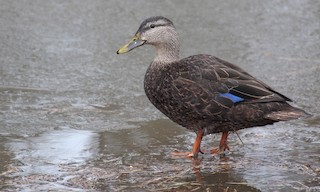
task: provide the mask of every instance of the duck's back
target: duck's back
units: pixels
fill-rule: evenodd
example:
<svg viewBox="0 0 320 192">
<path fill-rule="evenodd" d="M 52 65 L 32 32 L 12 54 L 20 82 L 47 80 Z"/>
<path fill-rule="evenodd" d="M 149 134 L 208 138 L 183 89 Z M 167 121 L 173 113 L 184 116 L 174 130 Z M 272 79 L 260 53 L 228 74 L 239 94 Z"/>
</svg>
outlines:
<svg viewBox="0 0 320 192">
<path fill-rule="evenodd" d="M 206 128 L 208 133 L 237 130 L 249 127 L 265 125 L 284 120 L 295 119 L 306 114 L 304 111 L 294 108 L 287 103 L 290 99 L 275 91 L 270 87 L 264 83 L 258 80 L 240 68 L 232 64 L 218 58 L 208 55 L 194 55 L 173 63 L 166 64 L 156 63 L 152 63 L 149 67 L 145 76 L 145 91 L 149 99 L 158 109 L 172 120 L 181 125 L 189 129 L 196 130 L 200 128 Z"/>
</svg>

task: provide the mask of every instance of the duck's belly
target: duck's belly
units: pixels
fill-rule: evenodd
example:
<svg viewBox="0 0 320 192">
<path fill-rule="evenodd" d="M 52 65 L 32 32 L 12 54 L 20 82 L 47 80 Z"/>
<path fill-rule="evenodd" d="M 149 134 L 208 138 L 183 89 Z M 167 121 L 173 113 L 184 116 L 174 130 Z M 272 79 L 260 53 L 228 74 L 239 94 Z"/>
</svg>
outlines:
<svg viewBox="0 0 320 192">
<path fill-rule="evenodd" d="M 220 114 L 209 116 L 199 114 L 192 109 L 184 108 L 179 106 L 178 102 L 170 101 L 172 102 L 166 102 L 163 100 L 158 100 L 158 97 L 153 97 L 149 95 L 149 99 L 154 106 L 170 119 L 176 123 L 190 130 L 197 132 L 198 129 L 203 128 L 206 130 L 206 134 L 217 133 L 227 131 L 236 131 L 242 129 L 259 126 L 263 126 L 269 124 L 273 124 L 275 121 L 263 118 L 265 114 L 261 113 L 259 114 L 258 112 L 250 116 L 250 114 L 245 114 L 245 110 L 241 113 L 233 113 L 233 110 L 220 113 Z"/>
</svg>

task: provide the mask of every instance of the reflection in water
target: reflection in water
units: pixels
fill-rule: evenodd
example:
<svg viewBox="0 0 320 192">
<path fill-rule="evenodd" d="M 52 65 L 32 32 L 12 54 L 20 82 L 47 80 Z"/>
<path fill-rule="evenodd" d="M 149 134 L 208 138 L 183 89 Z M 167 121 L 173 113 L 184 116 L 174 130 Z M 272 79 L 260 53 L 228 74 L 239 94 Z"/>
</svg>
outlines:
<svg viewBox="0 0 320 192">
<path fill-rule="evenodd" d="M 70 129 L 63 129 L 59 130 L 56 130 L 33 137 L 18 137 L 11 138 L 1 146 L 5 146 L 6 151 L 10 151 L 12 155 L 10 162 L 1 161 L 1 166 L 6 167 L 7 171 L 3 176 L 7 176 L 9 186 L 21 187 L 27 190 L 41 190 L 53 188 L 68 188 L 65 186 L 60 186 L 58 181 L 66 177 L 66 170 L 62 170 L 61 167 L 67 165 L 70 167 L 75 166 L 79 166 L 88 160 L 97 157 L 97 134 L 89 131 L 82 131 Z M 1 160 L 5 157 L 1 154 Z M 41 187 L 37 184 L 42 183 Z M 72 175 L 68 174 L 68 178 Z M 56 184 L 52 184 L 52 182 L 56 182 Z"/>
<path fill-rule="evenodd" d="M 197 191 L 209 190 L 218 191 L 228 189 L 231 191 L 259 191 L 246 182 L 241 174 L 237 173 L 232 165 L 236 161 L 225 158 L 220 159 L 205 155 L 196 160 L 185 158 L 173 158 L 171 152 L 177 148 L 186 148 L 190 147 L 194 137 L 193 133 L 188 132 L 183 128 L 178 127 L 174 124 L 167 120 L 158 120 L 141 124 L 141 128 L 114 132 L 104 132 L 100 134 L 102 144 L 100 146 L 100 158 L 94 162 L 97 167 L 103 167 L 109 174 L 116 173 L 113 178 L 118 178 L 117 182 L 112 182 L 109 176 L 102 175 L 96 185 L 100 190 L 115 191 L 119 191 L 123 190 L 130 191 L 152 190 L 169 191 L 188 191 L 192 190 Z"/>
<path fill-rule="evenodd" d="M 231 165 L 233 162 L 229 160 L 226 156 L 217 160 L 218 163 L 211 164 L 211 169 L 209 170 L 202 164 L 206 163 L 201 164 L 203 159 L 197 159 L 191 160 L 192 162 L 193 173 L 195 176 L 195 181 L 190 181 L 194 184 L 196 184 L 199 186 L 197 190 L 206 191 L 208 190 L 213 191 L 240 191 L 255 192 L 260 190 L 250 186 L 240 175 L 235 173 Z M 204 167 L 204 171 L 201 171 L 201 167 Z"/>
<path fill-rule="evenodd" d="M 82 163 L 96 155 L 96 146 L 93 144 L 96 143 L 96 134 L 89 131 L 82 131 L 70 129 L 63 129 L 39 135 L 38 137 L 22 138 L 17 138 L 8 143 L 7 147 L 15 154 L 15 159 L 23 164 L 23 172 L 27 174 L 34 173 L 56 173 L 59 169 L 58 164 L 78 163 Z"/>
<path fill-rule="evenodd" d="M 223 158 L 213 157 L 208 154 L 200 155 L 199 159 L 194 160 L 185 158 L 179 159 L 172 158 L 171 152 L 176 149 L 187 149 L 194 138 L 194 134 L 179 127 L 167 120 L 154 121 L 137 123 L 135 124 L 142 126 L 138 129 L 127 129 L 111 132 L 109 131 L 98 133 L 68 129 L 57 130 L 34 137 L 13 138 L 3 144 L 14 154 L 12 165 L 16 171 L 11 174 L 5 174 L 12 179 L 6 180 L 8 186 L 19 186 L 30 190 L 49 189 L 66 189 L 70 191 L 82 189 L 105 191 L 151 191 L 155 190 L 166 191 L 221 191 L 225 190 L 234 191 L 272 191 L 276 189 L 292 190 L 317 189 L 319 178 L 317 174 L 317 168 L 320 164 L 316 164 L 319 152 L 318 141 L 311 139 L 316 137 L 312 130 L 300 128 L 292 132 L 288 131 L 292 128 L 279 124 L 279 128 L 272 127 L 249 129 L 238 133 L 246 145 L 242 146 L 236 135 L 231 135 L 230 140 L 231 153 Z M 204 138 L 203 144 L 204 149 L 212 147 L 211 135 Z M 265 129 L 274 129 L 272 133 Z M 307 141 L 302 138 L 311 138 Z M 306 155 L 310 159 L 304 159 Z"/>
<path fill-rule="evenodd" d="M 211 190 L 234 189 L 238 191 L 273 191 L 277 189 L 292 190 L 318 189 L 317 168 L 319 164 L 316 159 L 319 152 L 316 128 L 306 128 L 296 125 L 293 129 L 292 124 L 284 123 L 266 127 L 243 130 L 238 132 L 244 143 L 243 147 L 235 134 L 230 136 L 231 153 L 224 158 L 217 158 L 204 154 L 198 160 L 186 159 L 172 159 L 171 152 L 176 149 L 184 149 L 189 147 L 194 138 L 194 134 L 176 126 L 167 120 L 159 120 L 141 124 L 141 129 L 122 130 L 115 132 L 104 132 L 100 134 L 102 144 L 100 150 L 101 157 L 94 163 L 98 167 L 103 167 L 111 173 L 117 172 L 115 177 L 122 179 L 111 183 L 109 177 L 103 176 L 96 186 L 102 190 L 120 190 L 139 191 L 143 189 L 152 190 L 156 189 L 181 191 L 188 190 L 200 191 L 205 190 Z M 210 136 L 204 138 L 204 147 L 210 148 L 212 144 Z M 309 138 L 309 140 L 302 139 Z"/>
</svg>

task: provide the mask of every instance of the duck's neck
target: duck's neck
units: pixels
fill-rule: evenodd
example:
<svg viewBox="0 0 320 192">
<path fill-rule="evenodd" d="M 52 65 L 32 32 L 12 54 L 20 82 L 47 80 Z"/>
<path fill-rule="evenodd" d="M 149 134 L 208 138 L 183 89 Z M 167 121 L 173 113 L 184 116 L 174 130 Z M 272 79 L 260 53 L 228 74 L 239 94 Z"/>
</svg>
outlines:
<svg viewBox="0 0 320 192">
<path fill-rule="evenodd" d="M 156 56 L 154 60 L 154 62 L 159 63 L 163 63 L 163 64 L 176 62 L 177 61 L 179 60 L 179 56 L 180 48 L 178 37 L 177 37 L 170 39 L 170 41 L 161 44 L 155 45 L 156 49 Z"/>
</svg>

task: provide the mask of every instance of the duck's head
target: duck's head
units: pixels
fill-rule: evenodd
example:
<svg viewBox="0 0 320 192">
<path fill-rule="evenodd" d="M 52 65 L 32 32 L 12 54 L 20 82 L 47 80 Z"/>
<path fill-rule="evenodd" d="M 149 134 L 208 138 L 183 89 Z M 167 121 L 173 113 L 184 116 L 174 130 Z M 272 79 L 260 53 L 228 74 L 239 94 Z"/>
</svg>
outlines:
<svg viewBox="0 0 320 192">
<path fill-rule="evenodd" d="M 120 48 L 117 52 L 117 54 L 125 53 L 130 51 L 135 48 L 136 48 L 145 44 L 150 44 L 156 47 L 157 51 L 157 55 L 154 61 L 171 62 L 179 59 L 179 45 L 178 36 L 174 26 L 172 22 L 168 19 L 164 17 L 160 16 L 155 17 L 151 17 L 142 22 L 142 23 L 132 39 L 125 45 Z"/>
</svg>

